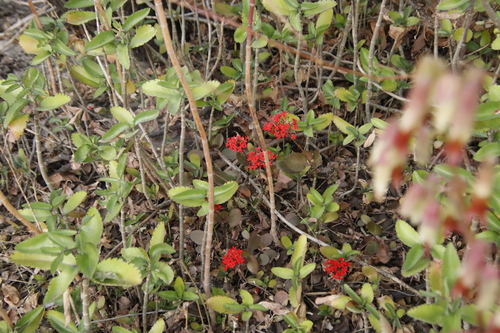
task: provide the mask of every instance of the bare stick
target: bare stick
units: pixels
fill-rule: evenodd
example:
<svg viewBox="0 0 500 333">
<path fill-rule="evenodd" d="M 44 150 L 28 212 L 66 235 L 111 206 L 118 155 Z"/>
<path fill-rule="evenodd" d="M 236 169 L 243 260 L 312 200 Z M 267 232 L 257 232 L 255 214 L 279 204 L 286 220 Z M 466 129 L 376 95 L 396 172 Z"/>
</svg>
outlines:
<svg viewBox="0 0 500 333">
<path fill-rule="evenodd" d="M 179 79 L 185 91 L 194 120 L 202 142 L 202 147 L 207 169 L 208 183 L 208 195 L 209 209 L 207 217 L 207 227 L 206 240 L 203 281 L 204 291 L 208 299 L 211 295 L 210 282 L 210 262 L 213 236 L 214 222 L 214 181 L 213 168 L 209 145 L 206 133 L 199 115 L 195 101 L 174 50 L 161 0 L 154 0 L 156 12 L 168 54 Z M 215 314 L 211 310 L 211 317 L 215 319 Z"/>
<path fill-rule="evenodd" d="M 271 228 L 270 232 L 276 245 L 280 245 L 281 243 L 278 237 L 277 230 L 275 210 L 274 185 L 271 167 L 269 158 L 269 154 L 264 137 L 263 132 L 260 126 L 254 103 L 254 97 L 251 82 L 251 58 L 252 52 L 251 48 L 252 36 L 252 29 L 253 15 L 255 7 L 255 0 L 250 0 L 248 15 L 246 50 L 245 73 L 245 84 L 248 106 L 260 143 L 262 150 L 264 154 L 266 175 L 267 179 L 269 194 L 271 224 Z"/>
<path fill-rule="evenodd" d="M 373 34 L 372 39 L 370 45 L 368 57 L 368 75 L 371 76 L 373 72 L 373 62 L 376 40 L 378 37 L 378 33 L 380 28 L 384 10 L 385 8 L 386 0 L 382 0 L 380 7 L 379 14 Z M 372 78 L 368 77 L 367 92 L 366 99 L 365 110 L 366 122 L 370 122 L 371 118 L 370 105 L 372 82 Z"/>
</svg>

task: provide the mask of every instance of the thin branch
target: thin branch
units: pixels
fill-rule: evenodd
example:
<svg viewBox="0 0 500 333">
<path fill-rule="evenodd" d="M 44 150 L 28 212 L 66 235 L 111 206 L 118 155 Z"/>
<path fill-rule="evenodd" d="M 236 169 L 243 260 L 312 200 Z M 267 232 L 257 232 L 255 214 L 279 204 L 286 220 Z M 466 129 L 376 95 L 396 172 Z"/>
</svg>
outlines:
<svg viewBox="0 0 500 333">
<path fill-rule="evenodd" d="M 278 237 L 275 210 L 274 183 L 269 156 L 263 132 L 260 126 L 254 103 L 254 95 L 252 90 L 251 77 L 251 59 L 252 51 L 251 47 L 252 37 L 252 31 L 253 15 L 255 7 L 255 0 L 250 0 L 248 15 L 246 50 L 245 73 L 245 84 L 248 106 L 260 143 L 263 153 L 264 151 L 265 167 L 270 198 L 271 220 L 271 228 L 270 232 L 276 245 L 280 245 L 281 243 Z"/>
<path fill-rule="evenodd" d="M 210 279 L 210 262 L 213 238 L 214 220 L 214 178 L 212 160 L 210 154 L 210 149 L 206 133 L 201 120 L 194 98 L 174 50 L 162 2 L 161 0 L 154 0 L 156 13 L 161 29 L 167 51 L 174 68 L 186 94 L 193 117 L 202 142 L 202 147 L 207 169 L 208 185 L 208 198 L 209 208 L 207 218 L 207 227 L 206 240 L 205 255 L 203 281 L 204 291 L 208 300 L 211 294 Z M 210 317 L 215 318 L 215 314 L 212 312 Z"/>
<path fill-rule="evenodd" d="M 370 45 L 368 57 L 368 75 L 372 77 L 373 71 L 373 61 L 376 41 L 378 37 L 378 33 L 380 28 L 386 3 L 386 0 L 382 0 L 380 7 L 379 14 L 373 34 L 372 39 Z M 366 99 L 365 110 L 366 122 L 370 122 L 371 118 L 370 105 L 372 82 L 372 78 L 368 77 L 367 92 Z"/>
</svg>

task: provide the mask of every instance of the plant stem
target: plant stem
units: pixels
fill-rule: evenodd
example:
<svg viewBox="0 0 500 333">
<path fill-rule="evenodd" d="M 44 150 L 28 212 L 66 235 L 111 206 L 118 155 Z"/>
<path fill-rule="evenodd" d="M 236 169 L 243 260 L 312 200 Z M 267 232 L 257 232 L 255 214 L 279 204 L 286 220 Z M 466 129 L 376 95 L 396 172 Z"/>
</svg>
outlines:
<svg viewBox="0 0 500 333">
<path fill-rule="evenodd" d="M 367 91 L 365 109 L 366 122 L 370 122 L 371 118 L 370 105 L 371 92 L 372 84 L 372 80 L 371 76 L 373 72 L 373 61 L 376 41 L 378 37 L 378 33 L 381 25 L 386 2 L 386 0 L 382 0 L 379 11 L 378 19 L 377 20 L 370 45 L 368 57 L 368 74 L 369 76 L 367 86 Z"/>
<path fill-rule="evenodd" d="M 209 209 L 207 217 L 207 226 L 205 254 L 205 259 L 203 265 L 204 270 L 203 277 L 203 281 L 204 291 L 208 300 L 211 294 L 210 283 L 210 261 L 213 237 L 214 221 L 214 181 L 213 168 L 209 145 L 206 133 L 199 115 L 196 104 L 189 86 L 176 55 L 174 50 L 161 0 L 154 0 L 156 13 L 161 29 L 167 51 L 174 68 L 186 94 L 193 117 L 202 142 L 202 147 L 207 169 L 208 185 L 208 195 Z M 215 319 L 215 313 L 210 310 L 211 319 Z"/>
<path fill-rule="evenodd" d="M 457 71 L 457 64 L 462 54 L 462 49 L 465 43 L 468 33 L 470 24 L 471 24 L 472 15 L 474 11 L 474 5 L 476 0 L 471 0 L 470 3 L 469 8 L 466 15 L 466 19 L 463 27 L 464 31 L 462 36 L 458 44 L 454 55 L 451 63 L 453 71 Z"/>
<path fill-rule="evenodd" d="M 268 184 L 270 208 L 271 226 L 270 232 L 276 245 L 280 245 L 281 243 L 278 237 L 276 220 L 275 207 L 274 185 L 271 167 L 269 158 L 269 154 L 261 127 L 257 115 L 254 102 L 254 97 L 251 82 L 251 58 L 252 52 L 251 48 L 252 36 L 252 29 L 253 15 L 255 7 L 255 0 L 250 0 L 248 15 L 247 32 L 246 47 L 245 51 L 246 55 L 245 62 L 245 84 L 248 106 L 260 143 L 262 150 L 264 154 L 266 175 Z"/>
<path fill-rule="evenodd" d="M 83 322 L 84 330 L 87 333 L 91 333 L 91 324 L 89 310 L 89 281 L 87 277 L 84 277 L 82 281 L 81 300 L 82 298 L 82 318 Z"/>
</svg>

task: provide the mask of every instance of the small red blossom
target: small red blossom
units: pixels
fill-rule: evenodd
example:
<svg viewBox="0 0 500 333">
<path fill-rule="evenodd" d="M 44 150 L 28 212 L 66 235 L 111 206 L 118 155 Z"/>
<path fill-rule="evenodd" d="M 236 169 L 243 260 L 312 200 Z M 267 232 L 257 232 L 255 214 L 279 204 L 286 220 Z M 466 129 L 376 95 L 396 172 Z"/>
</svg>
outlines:
<svg viewBox="0 0 500 333">
<path fill-rule="evenodd" d="M 233 151 L 237 152 L 241 152 L 244 150 L 243 149 L 247 148 L 248 138 L 247 136 L 242 136 L 238 135 L 236 136 L 227 138 L 226 147 L 227 147 Z"/>
<path fill-rule="evenodd" d="M 222 205 L 218 204 L 216 204 L 214 205 L 214 209 L 216 212 L 220 212 L 222 209 Z"/>
<path fill-rule="evenodd" d="M 236 265 L 240 264 L 244 264 L 244 260 L 242 256 L 241 255 L 243 251 L 243 250 L 232 247 L 233 248 L 229 249 L 227 254 L 223 256 L 222 261 L 222 265 L 227 272 L 228 268 L 232 268 L 236 267 Z"/>
<path fill-rule="evenodd" d="M 264 153 L 260 147 L 257 147 L 257 148 L 249 153 L 247 157 L 248 167 L 252 170 L 261 169 L 265 168 L 265 160 Z M 276 159 L 277 155 L 271 152 L 267 152 L 269 153 L 269 159 L 271 165 L 272 161 Z"/>
<path fill-rule="evenodd" d="M 296 119 L 290 119 L 287 112 L 283 111 L 271 117 L 270 121 L 264 124 L 263 129 L 269 132 L 274 135 L 277 139 L 281 139 L 286 137 L 290 137 L 295 140 L 296 134 L 291 131 L 298 129 L 298 124 Z"/>
<path fill-rule="evenodd" d="M 339 280 L 340 280 L 345 277 L 345 276 L 348 272 L 348 269 L 351 264 L 350 262 L 344 261 L 344 257 L 343 259 L 342 257 L 337 260 L 331 259 L 326 260 L 325 265 L 325 271 L 329 274 L 330 274 L 332 278 Z"/>
</svg>

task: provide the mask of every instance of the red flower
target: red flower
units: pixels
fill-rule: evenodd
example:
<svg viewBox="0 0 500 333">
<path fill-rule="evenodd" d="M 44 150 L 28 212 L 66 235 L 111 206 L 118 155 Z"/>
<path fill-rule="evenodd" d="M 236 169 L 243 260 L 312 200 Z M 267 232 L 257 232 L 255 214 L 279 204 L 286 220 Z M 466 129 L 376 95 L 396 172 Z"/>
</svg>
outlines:
<svg viewBox="0 0 500 333">
<path fill-rule="evenodd" d="M 330 259 L 326 260 L 325 267 L 325 271 L 329 274 L 330 274 L 332 278 L 339 280 L 340 280 L 348 273 L 348 269 L 351 264 L 350 262 L 343 261 L 345 260 L 342 257 L 337 260 Z"/>
<path fill-rule="evenodd" d="M 287 112 L 283 111 L 271 117 L 271 120 L 265 124 L 264 123 L 263 129 L 269 132 L 274 135 L 278 139 L 289 137 L 295 140 L 296 136 L 292 131 L 298 129 L 297 119 L 290 119 Z"/>
<path fill-rule="evenodd" d="M 223 208 L 222 205 L 218 204 L 215 204 L 214 207 L 215 212 L 220 212 L 222 209 Z"/>
<path fill-rule="evenodd" d="M 247 148 L 248 137 L 244 136 L 236 135 L 238 136 L 231 137 L 227 139 L 226 146 L 227 147 L 232 150 L 236 152 L 241 152 L 244 150 L 243 149 Z"/>
<path fill-rule="evenodd" d="M 238 249 L 235 247 L 231 247 L 233 248 L 229 249 L 227 254 L 223 256 L 222 264 L 224 268 L 227 272 L 228 268 L 233 268 L 237 265 L 240 264 L 244 264 L 244 260 L 242 256 L 241 255 L 243 251 L 243 250 Z"/>
<path fill-rule="evenodd" d="M 264 153 L 260 147 L 257 147 L 257 148 L 249 153 L 247 157 L 248 167 L 252 170 L 261 169 L 265 168 L 265 160 Z M 269 155 L 270 164 L 272 164 L 272 161 L 277 158 L 277 155 L 273 153 L 269 152 L 268 151 Z"/>
</svg>

